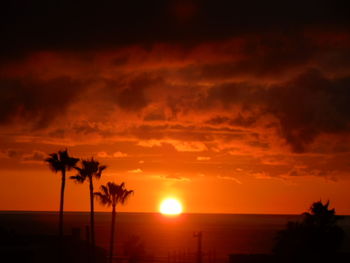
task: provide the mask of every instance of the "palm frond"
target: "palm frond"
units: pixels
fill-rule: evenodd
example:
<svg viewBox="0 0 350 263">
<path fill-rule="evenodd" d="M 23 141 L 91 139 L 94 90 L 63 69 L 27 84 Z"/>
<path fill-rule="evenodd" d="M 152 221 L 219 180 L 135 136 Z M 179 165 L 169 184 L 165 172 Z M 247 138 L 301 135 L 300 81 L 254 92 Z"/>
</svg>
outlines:
<svg viewBox="0 0 350 263">
<path fill-rule="evenodd" d="M 101 191 L 101 192 L 96 193 L 102 204 L 110 206 L 111 205 L 115 206 L 119 203 L 123 205 L 133 192 L 134 191 L 125 189 L 125 184 L 123 181 L 120 185 L 113 182 L 107 182 L 107 184 L 100 187 Z"/>
<path fill-rule="evenodd" d="M 45 161 L 46 162 L 49 164 L 49 167 L 52 171 L 58 173 L 56 172 L 62 171 L 64 167 L 63 167 L 61 162 L 60 161 L 57 153 L 52 153 L 48 155 L 51 157 L 46 158 Z"/>
<path fill-rule="evenodd" d="M 46 158 L 45 161 L 46 162 L 49 164 L 50 169 L 54 171 L 55 172 L 67 170 L 71 170 L 76 164 L 79 160 L 78 158 L 69 157 L 68 150 L 66 149 L 62 151 L 58 151 L 58 153 L 52 153 L 48 155 L 51 157 Z"/>
<path fill-rule="evenodd" d="M 97 171 L 98 172 L 94 173 L 94 175 L 96 178 L 100 178 L 102 174 L 102 172 L 108 167 L 104 165 L 103 166 L 99 166 Z"/>
<path fill-rule="evenodd" d="M 69 171 L 74 168 L 75 168 L 77 163 L 78 163 L 80 159 L 79 158 L 75 158 L 71 157 L 67 160 L 66 165 L 66 167 L 68 171 Z"/>
<path fill-rule="evenodd" d="M 102 205 L 109 206 L 112 204 L 111 200 L 108 195 L 106 195 L 100 192 L 95 192 L 94 195 L 99 201 Z"/>
<path fill-rule="evenodd" d="M 110 194 L 109 189 L 110 188 L 103 185 L 101 185 L 101 187 L 100 187 L 102 192 L 103 192 L 104 195 L 109 196 Z"/>
<path fill-rule="evenodd" d="M 129 190 L 125 189 L 125 184 L 123 181 L 121 184 L 117 184 L 113 182 L 109 182 L 105 185 L 107 186 L 101 186 L 101 190 L 105 193 L 109 195 L 109 199 L 110 199 L 113 205 L 117 205 L 118 203 L 123 204 L 127 201 L 126 200 L 135 192 L 133 190 Z"/>
<path fill-rule="evenodd" d="M 133 190 L 126 190 L 126 188 L 123 192 L 123 193 L 120 199 L 120 203 L 123 204 L 125 203 L 134 192 Z"/>
<path fill-rule="evenodd" d="M 69 178 L 73 180 L 77 183 L 83 183 L 85 181 L 86 177 L 79 175 L 75 175 L 77 176 L 72 176 Z"/>
<path fill-rule="evenodd" d="M 82 160 L 81 163 L 81 168 L 79 169 L 77 169 L 79 173 L 80 174 L 82 175 L 90 178 L 94 177 L 98 179 L 101 177 L 102 173 L 106 168 L 106 166 L 100 166 L 99 162 L 92 158 L 89 160 Z"/>
</svg>

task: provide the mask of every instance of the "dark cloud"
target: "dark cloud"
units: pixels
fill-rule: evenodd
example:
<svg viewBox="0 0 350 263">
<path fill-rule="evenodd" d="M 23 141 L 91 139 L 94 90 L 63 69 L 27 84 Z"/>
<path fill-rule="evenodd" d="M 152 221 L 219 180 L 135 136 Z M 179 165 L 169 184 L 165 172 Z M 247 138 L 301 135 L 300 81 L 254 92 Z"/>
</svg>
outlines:
<svg viewBox="0 0 350 263">
<path fill-rule="evenodd" d="M 213 125 L 219 125 L 226 124 L 230 123 L 230 118 L 225 116 L 217 116 L 212 118 L 211 118 L 205 122 L 208 124 Z"/>
<path fill-rule="evenodd" d="M 268 91 L 266 105 L 267 110 L 279 119 L 281 127 L 282 134 L 293 147 L 294 151 L 299 152 L 303 151 L 305 146 L 314 140 L 316 136 L 322 133 L 341 133 L 348 132 L 350 127 L 350 109 L 349 105 L 350 97 L 350 78 L 329 79 L 324 76 L 318 71 L 310 70 L 291 81 L 286 83 L 280 87 L 276 87 Z"/>
<path fill-rule="evenodd" d="M 154 110 L 148 113 L 144 116 L 144 120 L 147 121 L 164 121 L 166 120 L 166 116 L 163 110 L 159 109 L 155 110 Z"/>
<path fill-rule="evenodd" d="M 232 82 L 230 83 L 226 83 L 215 87 L 209 90 L 208 95 L 206 99 L 206 105 L 214 105 L 217 103 L 219 103 L 226 108 L 233 106 L 235 104 L 240 104 L 243 102 L 247 101 L 251 102 L 258 95 L 255 93 L 259 92 L 249 83 L 243 83 L 245 82 L 239 83 Z"/>
<path fill-rule="evenodd" d="M 159 141 L 158 144 L 165 143 L 184 145 L 190 145 L 212 146 L 217 145 L 219 140 L 229 143 L 233 141 L 243 141 L 252 136 L 251 132 L 242 132 L 242 130 L 226 128 L 203 126 L 197 124 L 192 126 L 176 125 L 145 125 L 135 126 L 124 131 L 122 131 L 120 135 L 135 138 L 142 141 L 153 140 Z"/>
<path fill-rule="evenodd" d="M 17 121 L 28 124 L 34 128 L 45 128 L 59 116 L 65 114 L 68 106 L 75 100 L 82 88 L 81 83 L 68 77 L 62 77 L 49 80 L 42 80 L 29 77 L 27 78 L 4 78 L 0 79 L 0 124 L 6 124 Z"/>
<path fill-rule="evenodd" d="M 324 47 L 320 47 L 315 44 L 315 36 L 310 36 L 302 30 L 293 30 L 285 32 L 276 29 L 276 31 L 245 36 L 238 38 L 222 50 L 218 50 L 218 53 L 224 52 L 229 59 L 222 61 L 205 63 L 201 65 L 191 65 L 181 70 L 181 73 L 186 75 L 189 79 L 199 79 L 220 80 L 233 78 L 252 77 L 260 78 L 263 77 L 274 77 L 283 75 L 302 66 L 306 65 L 312 61 L 318 56 L 320 52 L 329 52 L 330 50 Z M 331 50 L 334 52 L 334 48 Z"/>
<path fill-rule="evenodd" d="M 240 113 L 238 113 L 237 116 L 236 116 L 232 118 L 224 116 L 218 116 L 211 118 L 205 122 L 208 124 L 215 125 L 226 125 L 244 127 L 249 127 L 256 123 L 257 119 L 258 121 L 259 116 L 255 115 L 256 116 L 244 116 Z"/>
<path fill-rule="evenodd" d="M 24 153 L 23 152 L 23 151 L 11 149 L 10 149 L 6 151 L 5 150 L 5 155 L 10 158 L 14 158 L 16 159 L 21 158 Z"/>
<path fill-rule="evenodd" d="M 40 151 L 37 151 L 27 152 L 23 150 L 13 149 L 7 149 L 9 150 L 4 150 L 0 151 L 4 154 L 5 157 L 15 160 L 19 162 L 43 162 L 44 160 L 47 156 L 48 155 Z"/>
<path fill-rule="evenodd" d="M 80 109 L 70 126 L 54 128 L 49 135 L 56 138 L 66 138 L 73 133 L 85 135 L 128 136 L 144 139 L 169 139 L 210 142 L 216 133 L 226 140 L 242 136 L 236 129 L 244 129 L 246 135 L 254 129 L 277 127 L 278 132 L 296 152 L 303 152 L 321 133 L 339 134 L 348 132 L 349 120 L 349 64 L 348 60 L 350 39 L 347 29 L 349 23 L 348 10 L 341 2 L 309 1 L 266 1 L 259 3 L 226 1 L 163 1 L 159 0 L 134 3 L 124 2 L 105 2 L 97 4 L 62 1 L 49 4 L 42 0 L 29 3 L 17 0 L 4 3 L 0 12 L 2 40 L 0 44 L 1 71 L 0 88 L 0 124 L 29 124 L 34 128 L 46 128 L 60 116 L 66 119 L 69 107 L 78 101 Z M 114 128 L 115 112 L 126 114 L 120 118 L 134 123 L 126 127 Z M 247 144 L 261 148 L 269 148 L 265 141 L 251 140 Z M 50 77 L 40 78 L 40 74 L 46 66 Z M 260 121 L 272 116 L 267 124 Z M 40 57 L 36 52 L 48 54 Z M 65 62 L 70 70 L 65 71 Z"/>
<path fill-rule="evenodd" d="M 248 111 L 260 108 L 260 113 L 249 114 L 253 117 L 245 117 L 241 114 L 232 117 L 222 116 L 218 116 L 210 119 L 206 122 L 215 125 L 250 126 L 255 123 L 258 118 L 264 115 L 270 114 L 278 120 L 281 134 L 292 147 L 294 152 L 300 152 L 304 151 L 306 146 L 312 142 L 319 135 L 325 133 L 334 134 L 345 133 L 349 132 L 350 124 L 350 109 L 349 105 L 350 97 L 350 78 L 347 77 L 334 79 L 325 77 L 321 72 L 311 69 L 289 81 L 275 85 L 257 88 L 247 85 L 239 83 L 230 83 L 213 88 L 209 91 L 208 96 L 203 104 L 210 106 L 215 102 L 220 104 L 227 108 L 238 106 L 244 111 Z"/>
<path fill-rule="evenodd" d="M 128 87 L 122 90 L 118 95 L 116 99 L 118 105 L 122 108 L 126 110 L 132 111 L 136 111 L 140 110 L 145 107 L 148 103 L 148 101 L 145 96 L 144 89 L 144 87 L 140 85 L 141 86 L 134 86 Z"/>
<path fill-rule="evenodd" d="M 278 30 L 265 33 L 258 33 L 250 35 L 243 35 L 230 39 L 225 42 L 211 43 L 209 48 L 202 55 L 203 60 L 197 63 L 193 63 L 185 66 L 179 70 L 179 74 L 183 75 L 186 79 L 194 81 L 225 82 L 235 80 L 253 80 L 258 83 L 268 82 L 290 78 L 310 67 L 315 67 L 322 71 L 330 72 L 336 74 L 349 68 L 349 53 L 350 37 L 346 30 L 338 28 L 324 29 L 324 31 L 320 28 L 304 28 L 285 32 Z M 217 59 L 210 59 L 210 55 L 215 52 Z"/>
<path fill-rule="evenodd" d="M 35 151 L 27 155 L 24 155 L 22 159 L 23 162 L 36 162 L 43 163 L 44 161 L 46 157 L 47 159 L 47 154 L 43 153 L 44 152 Z"/>
<path fill-rule="evenodd" d="M 102 132 L 98 126 L 98 124 L 96 123 L 90 123 L 86 121 L 85 121 L 81 123 L 76 123 L 73 128 L 74 132 L 75 132 L 78 134 L 84 135 L 93 134 L 102 133 Z"/>
<path fill-rule="evenodd" d="M 49 131 L 49 136 L 55 138 L 63 138 L 65 137 L 65 133 L 66 133 L 64 129 L 60 128 L 58 129 L 56 129 L 50 132 Z"/>
<path fill-rule="evenodd" d="M 348 7 L 340 1 L 327 2 L 323 1 L 258 1 L 252 2 L 222 0 L 218 1 L 205 0 L 199 1 L 195 0 L 183 1 L 170 0 L 166 1 L 160 0 L 132 2 L 126 1 L 104 1 L 97 4 L 92 1 L 79 2 L 61 1 L 48 2 L 41 0 L 27 2 L 18 0 L 3 2 L 0 14 L 2 29 L 1 34 L 2 38 L 0 51 L 1 57 L 17 57 L 36 50 L 73 50 L 110 48 L 117 45 L 138 44 L 150 44 L 160 42 L 175 42 L 189 44 L 226 38 L 241 34 L 264 32 L 274 29 L 292 29 L 299 28 L 305 25 L 317 25 L 324 26 L 338 24 L 349 25 Z"/>
<path fill-rule="evenodd" d="M 141 110 L 147 106 L 151 102 L 151 98 L 147 97 L 147 90 L 151 89 L 160 88 L 164 84 L 164 80 L 160 77 L 156 75 L 146 72 L 146 73 L 116 77 L 118 80 L 106 81 L 106 86 L 105 90 L 102 90 L 101 93 L 106 93 L 106 99 L 112 102 L 124 110 L 132 112 L 136 112 Z"/>
</svg>

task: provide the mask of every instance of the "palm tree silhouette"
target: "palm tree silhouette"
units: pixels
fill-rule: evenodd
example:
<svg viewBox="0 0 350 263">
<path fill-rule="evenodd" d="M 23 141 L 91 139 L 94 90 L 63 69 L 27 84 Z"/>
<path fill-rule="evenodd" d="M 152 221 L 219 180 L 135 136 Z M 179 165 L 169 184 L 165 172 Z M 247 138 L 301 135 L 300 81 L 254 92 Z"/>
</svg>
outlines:
<svg viewBox="0 0 350 263">
<path fill-rule="evenodd" d="M 342 217 L 335 215 L 335 209 L 329 209 L 329 201 L 324 204 L 320 201 L 313 203 L 308 212 L 303 213 L 301 221 L 294 221 L 288 222 L 286 229 L 279 231 L 275 241 L 277 241 L 274 248 L 274 252 L 281 258 L 281 262 L 339 262 L 334 259 L 343 241 L 344 235 L 344 231 L 338 224 L 338 222 Z"/>
<path fill-rule="evenodd" d="M 116 207 L 118 203 L 123 205 L 126 201 L 134 191 L 125 189 L 125 184 L 124 182 L 119 185 L 112 182 L 108 182 L 106 186 L 104 185 L 101 186 L 101 192 L 98 192 L 94 193 L 95 195 L 103 205 L 108 206 L 112 206 L 112 213 L 111 230 L 110 241 L 109 262 L 111 263 L 112 261 L 114 241 L 115 223 L 116 211 Z"/>
<path fill-rule="evenodd" d="M 64 199 L 65 186 L 66 178 L 66 172 L 70 170 L 75 167 L 76 163 L 80 160 L 78 158 L 74 158 L 69 156 L 67 149 L 66 150 L 60 151 L 56 153 L 49 154 L 50 157 L 46 158 L 44 161 L 48 163 L 51 170 L 56 173 L 61 171 L 61 187 L 60 200 L 59 221 L 59 236 L 62 241 L 63 233 L 63 221 Z"/>
<path fill-rule="evenodd" d="M 73 167 L 78 171 L 78 175 L 74 176 L 69 177 L 74 180 L 78 183 L 82 183 L 87 179 L 89 180 L 90 202 L 90 229 L 91 235 L 92 251 L 94 252 L 95 246 L 95 242 L 94 219 L 94 197 L 93 182 L 93 178 L 99 179 L 101 177 L 102 173 L 106 168 L 106 166 L 102 165 L 97 161 L 92 158 L 90 159 L 92 160 L 82 160 L 81 163 L 81 167 Z M 94 253 L 93 256 L 94 258 Z"/>
</svg>

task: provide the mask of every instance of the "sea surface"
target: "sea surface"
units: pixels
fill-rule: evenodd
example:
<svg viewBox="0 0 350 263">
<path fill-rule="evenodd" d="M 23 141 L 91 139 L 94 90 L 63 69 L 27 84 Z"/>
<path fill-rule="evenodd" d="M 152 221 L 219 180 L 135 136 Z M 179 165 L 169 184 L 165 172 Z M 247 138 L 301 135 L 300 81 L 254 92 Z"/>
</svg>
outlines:
<svg viewBox="0 0 350 263">
<path fill-rule="evenodd" d="M 216 257 L 216 262 L 225 261 L 230 253 L 270 253 L 273 246 L 276 234 L 279 230 L 283 229 L 288 221 L 301 219 L 296 215 L 249 215 L 227 214 L 184 214 L 173 217 L 164 216 L 157 213 L 118 213 L 116 219 L 116 240 L 117 254 L 122 254 L 124 246 L 133 236 L 137 236 L 144 247 L 148 255 L 152 255 L 158 258 L 166 258 L 170 255 L 181 255 L 181 253 L 195 253 L 198 243 L 198 239 L 194 237 L 194 232 L 202 231 L 202 246 L 203 252 Z M 57 234 L 57 226 L 58 214 L 54 212 L 0 212 L 0 226 L 12 229 L 21 234 Z M 97 212 L 95 217 L 96 225 L 96 244 L 108 249 L 110 233 L 110 213 Z M 85 239 L 85 228 L 89 223 L 89 212 L 66 212 L 64 217 L 65 233 L 70 235 L 72 228 L 81 228 L 81 238 Z M 343 251 L 350 252 L 350 217 L 348 216 L 339 222 L 347 234 L 342 249 Z"/>
</svg>

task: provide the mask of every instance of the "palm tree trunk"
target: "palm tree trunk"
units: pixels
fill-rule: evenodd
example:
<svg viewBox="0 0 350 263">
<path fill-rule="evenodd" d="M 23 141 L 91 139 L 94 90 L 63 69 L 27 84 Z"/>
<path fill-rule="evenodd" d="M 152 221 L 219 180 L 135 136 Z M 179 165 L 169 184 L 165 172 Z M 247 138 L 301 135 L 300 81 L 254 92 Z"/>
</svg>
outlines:
<svg viewBox="0 0 350 263">
<path fill-rule="evenodd" d="M 65 183 L 66 179 L 66 172 L 63 168 L 62 172 L 61 185 L 60 201 L 59 220 L 59 259 L 61 263 L 63 259 L 63 220 L 64 202 Z"/>
<path fill-rule="evenodd" d="M 91 235 L 92 253 L 92 257 L 93 263 L 95 260 L 95 243 L 94 218 L 94 199 L 93 184 L 92 177 L 89 177 L 90 185 L 89 187 L 90 191 L 90 219 Z"/>
<path fill-rule="evenodd" d="M 59 236 L 61 240 L 63 237 L 63 219 L 64 201 L 64 193 L 65 189 L 66 171 L 64 170 L 62 170 L 62 178 L 61 185 L 60 202 L 59 219 Z"/>
<path fill-rule="evenodd" d="M 112 207 L 112 216 L 111 227 L 110 244 L 109 259 L 109 263 L 112 263 L 113 251 L 114 245 L 114 241 L 115 225 L 116 209 L 115 210 L 116 206 L 114 204 Z"/>
</svg>

